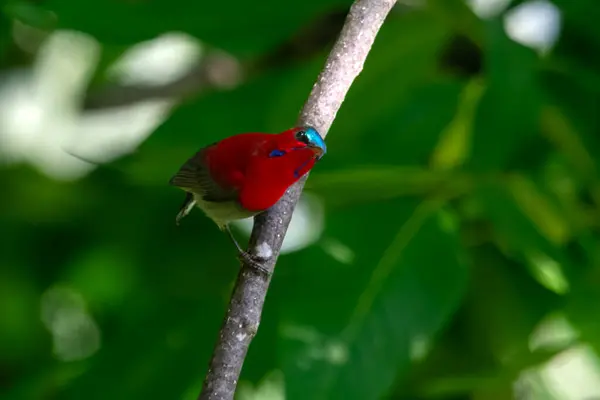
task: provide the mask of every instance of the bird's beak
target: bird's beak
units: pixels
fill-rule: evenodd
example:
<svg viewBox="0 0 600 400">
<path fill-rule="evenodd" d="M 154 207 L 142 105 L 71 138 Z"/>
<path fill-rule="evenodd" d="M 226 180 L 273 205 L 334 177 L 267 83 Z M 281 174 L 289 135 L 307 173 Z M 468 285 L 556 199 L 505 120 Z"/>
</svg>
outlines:
<svg viewBox="0 0 600 400">
<path fill-rule="evenodd" d="M 311 149 L 314 153 L 317 160 L 320 160 L 326 152 L 326 148 L 322 148 L 317 146 L 310 146 Z"/>
<path fill-rule="evenodd" d="M 327 148 L 325 143 L 322 139 L 317 142 L 318 143 L 312 143 L 308 145 L 315 154 L 318 161 L 319 160 L 326 154 L 327 150 Z"/>
</svg>

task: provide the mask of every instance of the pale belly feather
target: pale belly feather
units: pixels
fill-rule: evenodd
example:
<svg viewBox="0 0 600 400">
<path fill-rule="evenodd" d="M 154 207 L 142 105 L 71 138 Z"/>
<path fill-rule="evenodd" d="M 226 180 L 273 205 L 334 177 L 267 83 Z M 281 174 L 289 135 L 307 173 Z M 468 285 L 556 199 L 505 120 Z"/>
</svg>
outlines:
<svg viewBox="0 0 600 400">
<path fill-rule="evenodd" d="M 194 194 L 194 199 L 198 208 L 199 208 L 218 225 L 221 230 L 225 229 L 225 225 L 232 221 L 251 217 L 260 213 L 261 212 L 254 212 L 242 209 L 237 201 L 221 202 L 208 202 L 202 199 L 202 196 Z"/>
</svg>

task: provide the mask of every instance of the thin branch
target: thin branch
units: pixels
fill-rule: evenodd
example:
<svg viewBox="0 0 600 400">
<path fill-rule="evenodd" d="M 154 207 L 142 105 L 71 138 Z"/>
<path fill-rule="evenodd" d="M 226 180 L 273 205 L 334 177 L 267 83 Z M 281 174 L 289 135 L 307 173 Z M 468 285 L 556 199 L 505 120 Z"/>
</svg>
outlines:
<svg viewBox="0 0 600 400">
<path fill-rule="evenodd" d="M 300 114 L 298 125 L 308 124 L 315 127 L 323 136 L 327 134 L 344 99 L 353 82 L 362 70 L 364 63 L 379 30 L 396 0 L 357 0 L 352 6 L 339 36 Z M 248 348 L 259 327 L 262 310 L 270 281 L 270 277 L 246 265 L 242 265 L 209 367 L 199 400 L 232 400 Z M 272 273 L 293 212 L 306 180 L 306 176 L 288 190 L 279 202 L 266 212 L 256 216 L 253 230 L 250 240 L 249 250 L 264 256 L 272 256 L 265 266 Z"/>
</svg>

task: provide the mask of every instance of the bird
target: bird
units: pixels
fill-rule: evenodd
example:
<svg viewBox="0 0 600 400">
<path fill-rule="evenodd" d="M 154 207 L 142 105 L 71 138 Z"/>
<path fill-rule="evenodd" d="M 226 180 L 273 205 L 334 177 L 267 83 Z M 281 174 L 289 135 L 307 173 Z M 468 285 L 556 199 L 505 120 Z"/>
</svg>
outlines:
<svg viewBox="0 0 600 400">
<path fill-rule="evenodd" d="M 231 136 L 202 148 L 184 163 L 170 180 L 169 184 L 186 192 L 186 196 L 176 217 L 176 225 L 196 207 L 200 208 L 217 226 L 220 230 L 226 232 L 238 251 L 238 255 L 248 264 L 266 273 L 263 265 L 269 258 L 251 254 L 241 248 L 231 231 L 230 222 L 254 216 L 266 211 L 282 197 L 288 188 L 308 172 L 327 152 L 326 144 L 317 130 L 311 126 L 298 126 L 276 134 L 264 133 L 243 133 Z"/>
</svg>

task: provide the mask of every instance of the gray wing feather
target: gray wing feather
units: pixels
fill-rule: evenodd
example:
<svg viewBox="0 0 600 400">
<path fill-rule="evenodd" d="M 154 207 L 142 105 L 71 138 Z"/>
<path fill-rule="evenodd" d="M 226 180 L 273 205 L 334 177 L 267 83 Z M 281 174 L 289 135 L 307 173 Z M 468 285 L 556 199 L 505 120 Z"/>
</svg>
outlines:
<svg viewBox="0 0 600 400">
<path fill-rule="evenodd" d="M 225 201 L 230 201 L 236 199 L 236 193 L 232 190 L 225 190 L 215 182 L 204 162 L 205 151 L 213 145 L 199 150 L 195 155 L 185 162 L 176 174 L 170 179 L 169 184 L 180 188 L 186 191 L 202 197 L 206 201 L 220 202 Z"/>
</svg>

